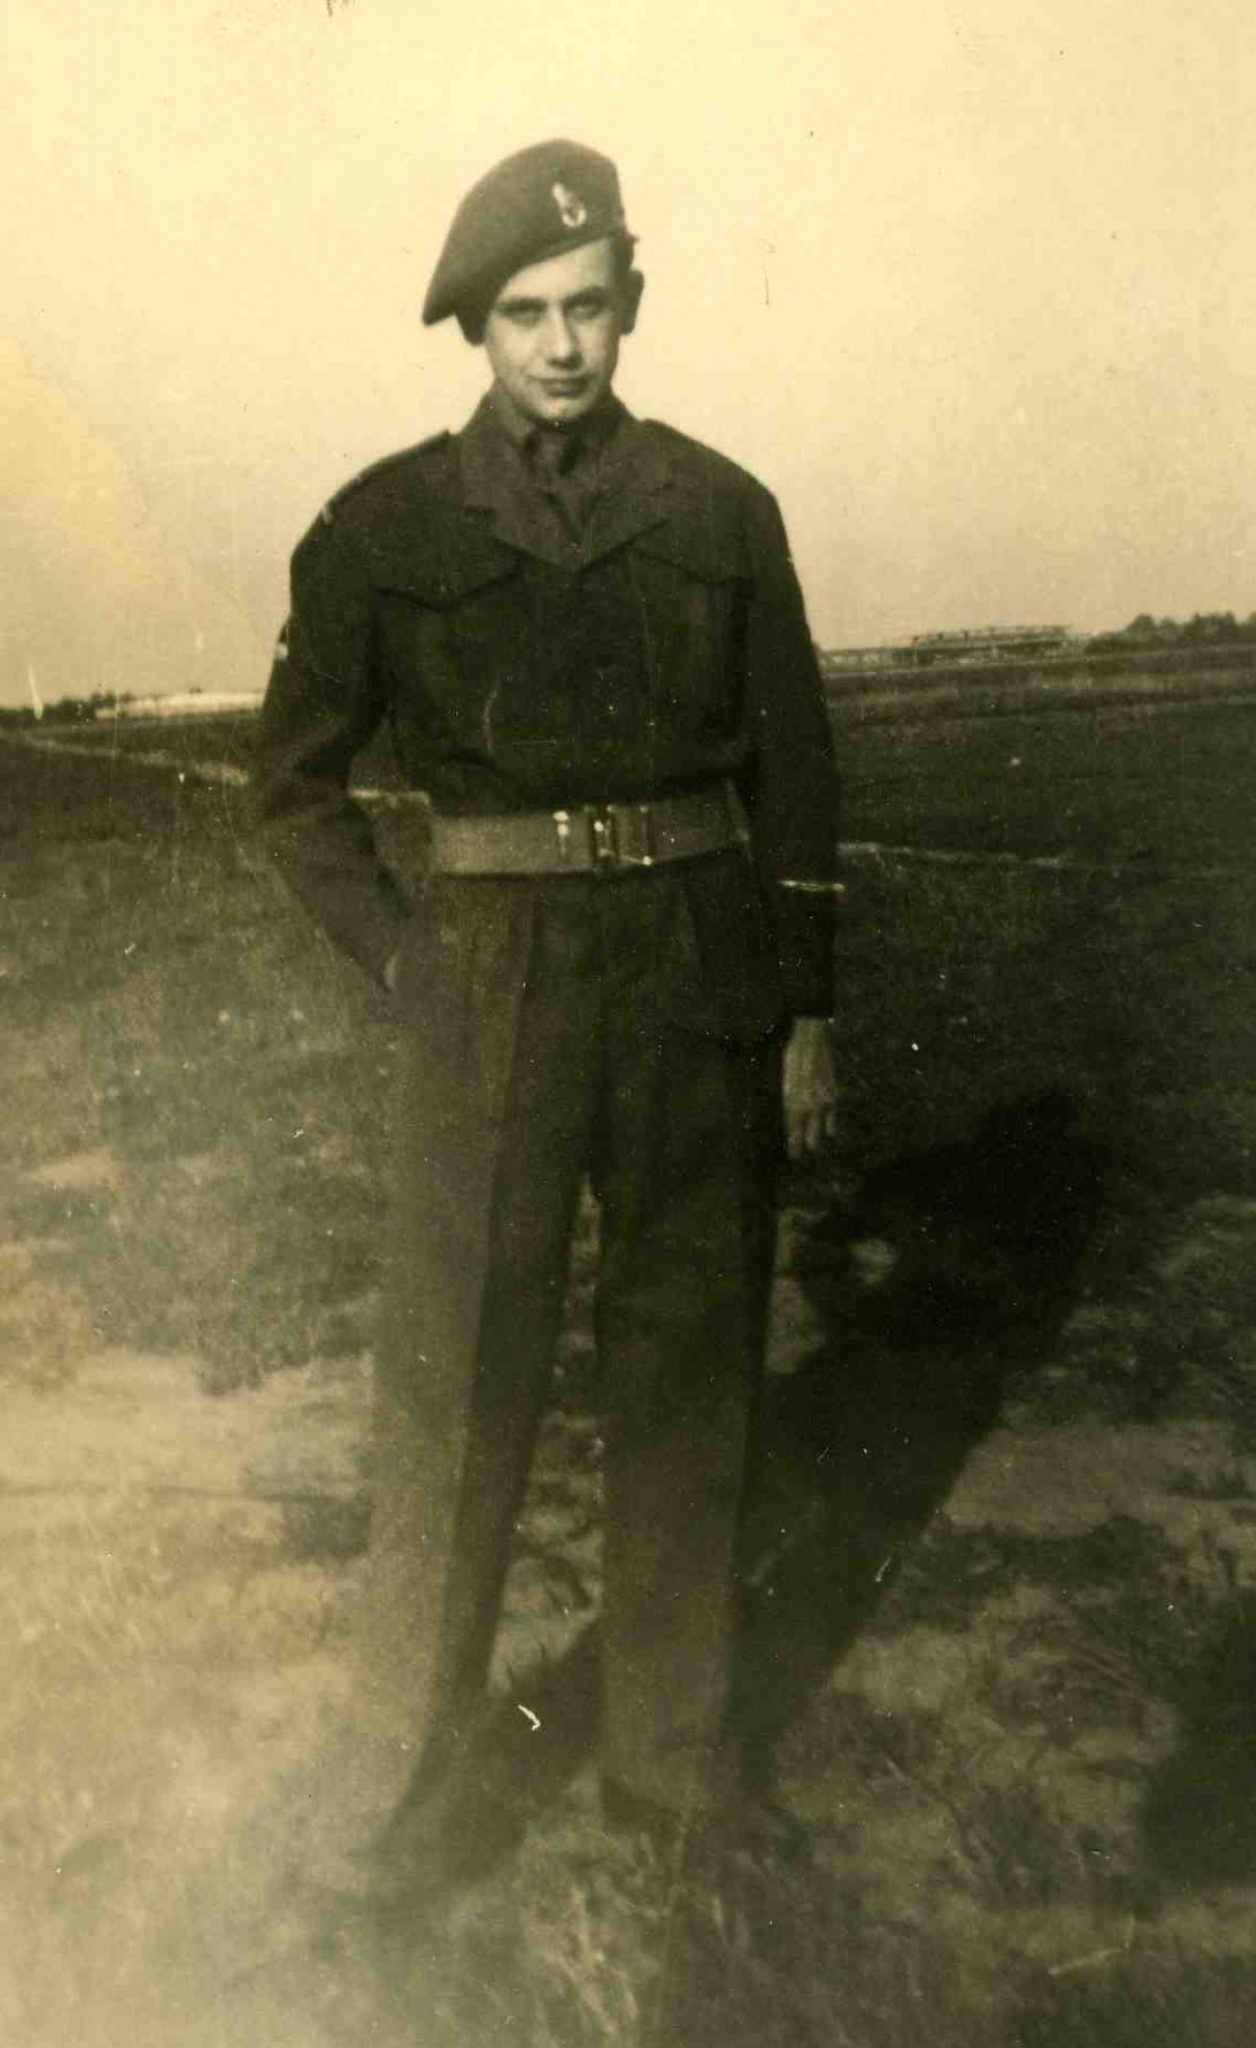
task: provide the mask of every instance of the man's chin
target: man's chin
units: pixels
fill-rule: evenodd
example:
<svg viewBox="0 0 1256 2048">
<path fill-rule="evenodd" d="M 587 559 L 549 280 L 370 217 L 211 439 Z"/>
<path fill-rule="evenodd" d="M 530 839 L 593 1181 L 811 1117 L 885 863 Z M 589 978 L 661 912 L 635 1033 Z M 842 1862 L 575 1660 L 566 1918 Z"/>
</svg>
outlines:
<svg viewBox="0 0 1256 2048">
<path fill-rule="evenodd" d="M 545 394 L 538 403 L 534 415 L 539 424 L 557 426 L 574 424 L 586 417 L 596 406 L 598 395 L 596 391 L 586 388 L 570 394 Z"/>
</svg>

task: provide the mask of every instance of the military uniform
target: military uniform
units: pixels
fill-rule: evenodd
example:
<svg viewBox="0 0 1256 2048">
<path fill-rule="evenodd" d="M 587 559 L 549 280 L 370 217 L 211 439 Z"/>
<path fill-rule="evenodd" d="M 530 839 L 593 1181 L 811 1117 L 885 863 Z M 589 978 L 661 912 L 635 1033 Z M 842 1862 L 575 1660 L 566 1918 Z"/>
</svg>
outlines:
<svg viewBox="0 0 1256 2048">
<path fill-rule="evenodd" d="M 602 1765 L 610 1780 L 673 1809 L 701 1800 L 728 1699 L 740 1502 L 750 1445 L 771 1265 L 783 1031 L 792 1014 L 831 1012 L 835 783 L 812 646 L 776 503 L 750 476 L 706 447 L 609 402 L 591 423 L 574 481 L 541 474 L 521 425 L 490 395 L 465 428 L 381 463 L 335 500 L 295 551 L 290 618 L 262 716 L 258 771 L 263 826 L 282 870 L 330 936 L 377 978 L 393 962 L 404 1068 L 386 1317 L 377 1366 L 378 1461 L 374 1539 L 396 1643 L 414 1650 L 414 1699 L 430 1729 L 463 1726 L 482 1695 L 506 1563 L 561 1315 L 575 1204 L 587 1174 L 602 1206 L 596 1325 L 607 1412 Z M 403 781 L 436 811 L 435 862 L 393 854 L 347 787 L 354 757 L 386 719 Z"/>
</svg>

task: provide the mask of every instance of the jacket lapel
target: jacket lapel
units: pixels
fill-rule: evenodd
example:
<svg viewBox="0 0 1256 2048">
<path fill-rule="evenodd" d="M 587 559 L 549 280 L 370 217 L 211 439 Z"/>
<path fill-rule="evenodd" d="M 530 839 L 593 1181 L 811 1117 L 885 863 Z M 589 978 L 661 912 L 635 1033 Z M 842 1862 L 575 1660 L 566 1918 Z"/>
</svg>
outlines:
<svg viewBox="0 0 1256 2048">
<path fill-rule="evenodd" d="M 644 532 L 660 525 L 670 514 L 673 479 L 672 467 L 661 439 L 631 415 L 626 413 L 613 439 L 603 455 L 599 495 L 593 511 L 583 557 L 590 562 L 616 550 Z"/>
<path fill-rule="evenodd" d="M 586 535 L 578 541 L 565 532 L 561 521 L 530 482 L 522 463 L 504 442 L 486 398 L 479 407 L 458 441 L 461 490 L 466 509 L 488 515 L 495 539 L 511 547 L 572 571 L 598 560 L 667 518 L 672 467 L 661 441 L 626 411 L 603 454 L 598 496 Z"/>
</svg>

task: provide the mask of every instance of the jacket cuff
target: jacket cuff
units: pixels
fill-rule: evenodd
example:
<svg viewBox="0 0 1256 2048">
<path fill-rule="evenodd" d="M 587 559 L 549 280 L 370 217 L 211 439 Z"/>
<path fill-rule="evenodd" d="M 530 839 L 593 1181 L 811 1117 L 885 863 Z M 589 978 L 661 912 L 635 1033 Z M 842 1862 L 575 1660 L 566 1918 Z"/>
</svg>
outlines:
<svg viewBox="0 0 1256 2048">
<path fill-rule="evenodd" d="M 414 913 L 409 901 L 389 871 L 381 866 L 347 871 L 333 859 L 313 862 L 294 848 L 274 848 L 271 852 L 282 878 L 335 947 L 384 989 L 386 965 L 405 940 Z"/>
<path fill-rule="evenodd" d="M 835 1004 L 836 903 L 843 892 L 841 883 L 783 879 L 775 886 L 775 910 L 783 997 L 786 1009 L 793 1015 L 833 1016 Z"/>
</svg>

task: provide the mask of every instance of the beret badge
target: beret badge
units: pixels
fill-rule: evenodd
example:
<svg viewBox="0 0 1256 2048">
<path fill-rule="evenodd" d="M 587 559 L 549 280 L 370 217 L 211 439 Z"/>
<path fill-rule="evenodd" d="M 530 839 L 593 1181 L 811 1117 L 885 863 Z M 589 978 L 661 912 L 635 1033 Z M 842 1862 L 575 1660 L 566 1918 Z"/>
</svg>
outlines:
<svg viewBox="0 0 1256 2048">
<path fill-rule="evenodd" d="M 588 210 L 583 200 L 570 187 L 557 180 L 551 187 L 551 194 L 564 227 L 573 231 L 584 227 L 588 219 Z"/>
</svg>

